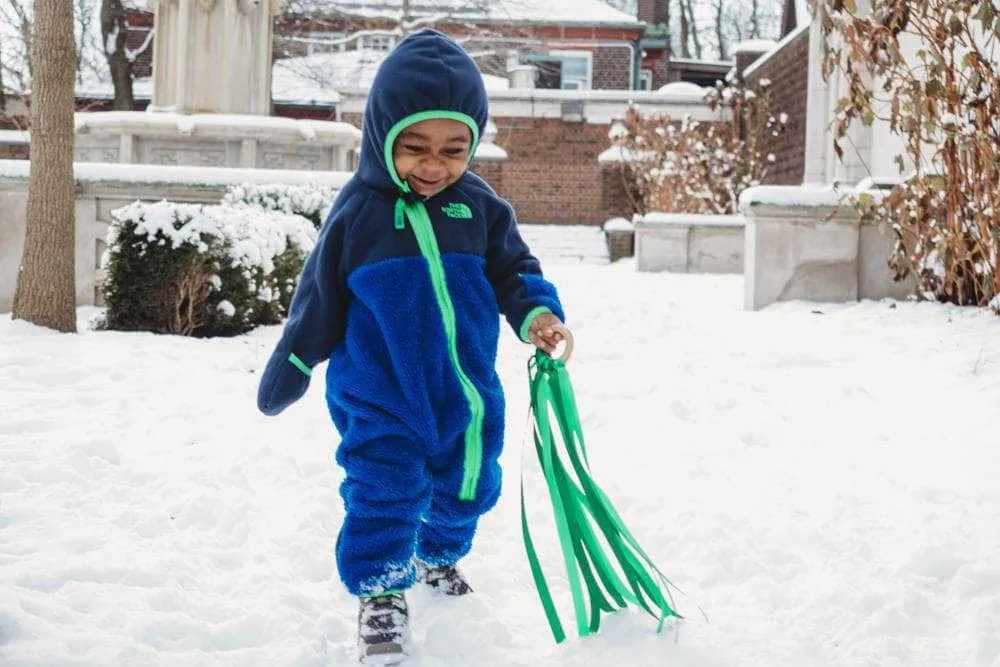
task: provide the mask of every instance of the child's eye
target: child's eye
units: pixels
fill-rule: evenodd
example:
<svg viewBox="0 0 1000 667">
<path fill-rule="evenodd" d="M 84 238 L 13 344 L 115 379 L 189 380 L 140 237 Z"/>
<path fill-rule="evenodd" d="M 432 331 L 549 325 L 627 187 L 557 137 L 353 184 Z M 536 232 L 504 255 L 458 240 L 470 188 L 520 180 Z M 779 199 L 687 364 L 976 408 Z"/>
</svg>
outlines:
<svg viewBox="0 0 1000 667">
<path fill-rule="evenodd" d="M 411 154 L 419 154 L 425 151 L 423 146 L 412 144 L 404 144 L 403 149 L 407 152 Z"/>
<path fill-rule="evenodd" d="M 466 154 L 466 148 L 449 148 L 444 150 L 445 155 L 452 157 L 456 157 Z"/>
</svg>

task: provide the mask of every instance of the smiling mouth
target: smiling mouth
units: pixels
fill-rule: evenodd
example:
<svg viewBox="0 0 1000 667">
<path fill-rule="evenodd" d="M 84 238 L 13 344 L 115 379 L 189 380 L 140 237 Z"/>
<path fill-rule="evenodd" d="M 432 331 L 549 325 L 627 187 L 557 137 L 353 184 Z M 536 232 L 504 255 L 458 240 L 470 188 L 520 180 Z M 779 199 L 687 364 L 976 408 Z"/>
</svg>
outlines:
<svg viewBox="0 0 1000 667">
<path fill-rule="evenodd" d="M 433 189 L 441 186 L 446 182 L 444 178 L 433 181 L 426 180 L 414 175 L 411 175 L 411 185 L 421 189 Z"/>
</svg>

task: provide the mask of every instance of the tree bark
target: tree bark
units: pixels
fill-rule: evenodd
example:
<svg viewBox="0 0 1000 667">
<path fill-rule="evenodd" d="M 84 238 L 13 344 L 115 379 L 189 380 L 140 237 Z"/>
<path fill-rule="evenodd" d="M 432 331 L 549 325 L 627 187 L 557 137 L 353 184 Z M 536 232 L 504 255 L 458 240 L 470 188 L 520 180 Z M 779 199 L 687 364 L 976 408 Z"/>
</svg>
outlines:
<svg viewBox="0 0 1000 667">
<path fill-rule="evenodd" d="M 680 49 L 682 58 L 691 58 L 691 53 L 689 44 L 691 28 L 688 21 L 688 16 L 685 7 L 684 0 L 679 0 L 680 18 Z"/>
<path fill-rule="evenodd" d="M 75 185 L 73 176 L 75 47 L 72 3 L 62 0 L 36 0 L 34 30 L 31 52 L 32 69 L 30 167 L 25 245 L 19 270 L 12 311 L 12 317 L 64 332 L 76 332 L 75 255 Z"/>
<path fill-rule="evenodd" d="M 693 57 L 700 60 L 702 57 L 702 49 L 700 41 L 699 32 L 695 13 L 693 7 L 693 0 L 684 0 L 681 4 L 682 13 L 686 13 L 687 17 L 688 31 L 694 47 L 693 53 Z"/>
<path fill-rule="evenodd" d="M 128 33 L 127 14 L 121 0 L 102 0 L 100 16 L 103 48 L 111 74 L 114 93 L 113 109 L 118 110 L 134 110 L 135 106 L 133 91 L 132 62 L 128 59 L 126 43 Z"/>
<path fill-rule="evenodd" d="M 0 115 L 6 115 L 6 98 L 4 90 L 2 72 L 2 65 L 0 65 Z M 0 53 L 2 53 L 2 49 L 0 49 Z"/>
<path fill-rule="evenodd" d="M 714 29 L 716 34 L 716 38 L 718 43 L 719 60 L 728 60 L 728 46 L 724 32 L 724 0 L 716 0 L 715 5 L 716 12 Z"/>
</svg>

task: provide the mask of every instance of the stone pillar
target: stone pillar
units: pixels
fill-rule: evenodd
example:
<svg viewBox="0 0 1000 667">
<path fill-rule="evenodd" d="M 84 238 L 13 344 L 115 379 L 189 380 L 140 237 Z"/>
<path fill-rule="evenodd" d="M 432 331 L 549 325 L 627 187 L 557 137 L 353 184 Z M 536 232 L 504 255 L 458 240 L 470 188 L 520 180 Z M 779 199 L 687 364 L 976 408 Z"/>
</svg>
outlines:
<svg viewBox="0 0 1000 667">
<path fill-rule="evenodd" d="M 283 10 L 285 0 L 149 0 L 155 12 L 154 94 L 153 107 L 187 113 L 211 112 L 266 115 L 270 113 L 272 32 L 272 18 Z"/>
</svg>

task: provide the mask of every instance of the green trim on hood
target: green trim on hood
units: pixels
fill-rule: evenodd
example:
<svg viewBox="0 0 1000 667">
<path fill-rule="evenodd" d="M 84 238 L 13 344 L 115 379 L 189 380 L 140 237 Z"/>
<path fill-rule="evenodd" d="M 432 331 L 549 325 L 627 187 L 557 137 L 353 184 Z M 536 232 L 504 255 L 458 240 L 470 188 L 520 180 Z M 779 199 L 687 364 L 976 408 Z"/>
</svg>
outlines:
<svg viewBox="0 0 1000 667">
<path fill-rule="evenodd" d="M 422 121 L 436 119 L 446 119 L 458 121 L 468 126 L 472 134 L 472 139 L 466 167 L 471 162 L 479 143 L 479 129 L 475 120 L 470 116 L 464 113 L 441 110 L 432 110 L 412 114 L 397 122 L 390 130 L 386 137 L 384 148 L 384 156 L 388 172 L 394 183 L 405 193 L 411 192 L 409 185 L 400 179 L 396 171 L 393 161 L 393 146 L 396 139 L 407 127 Z"/>
</svg>

